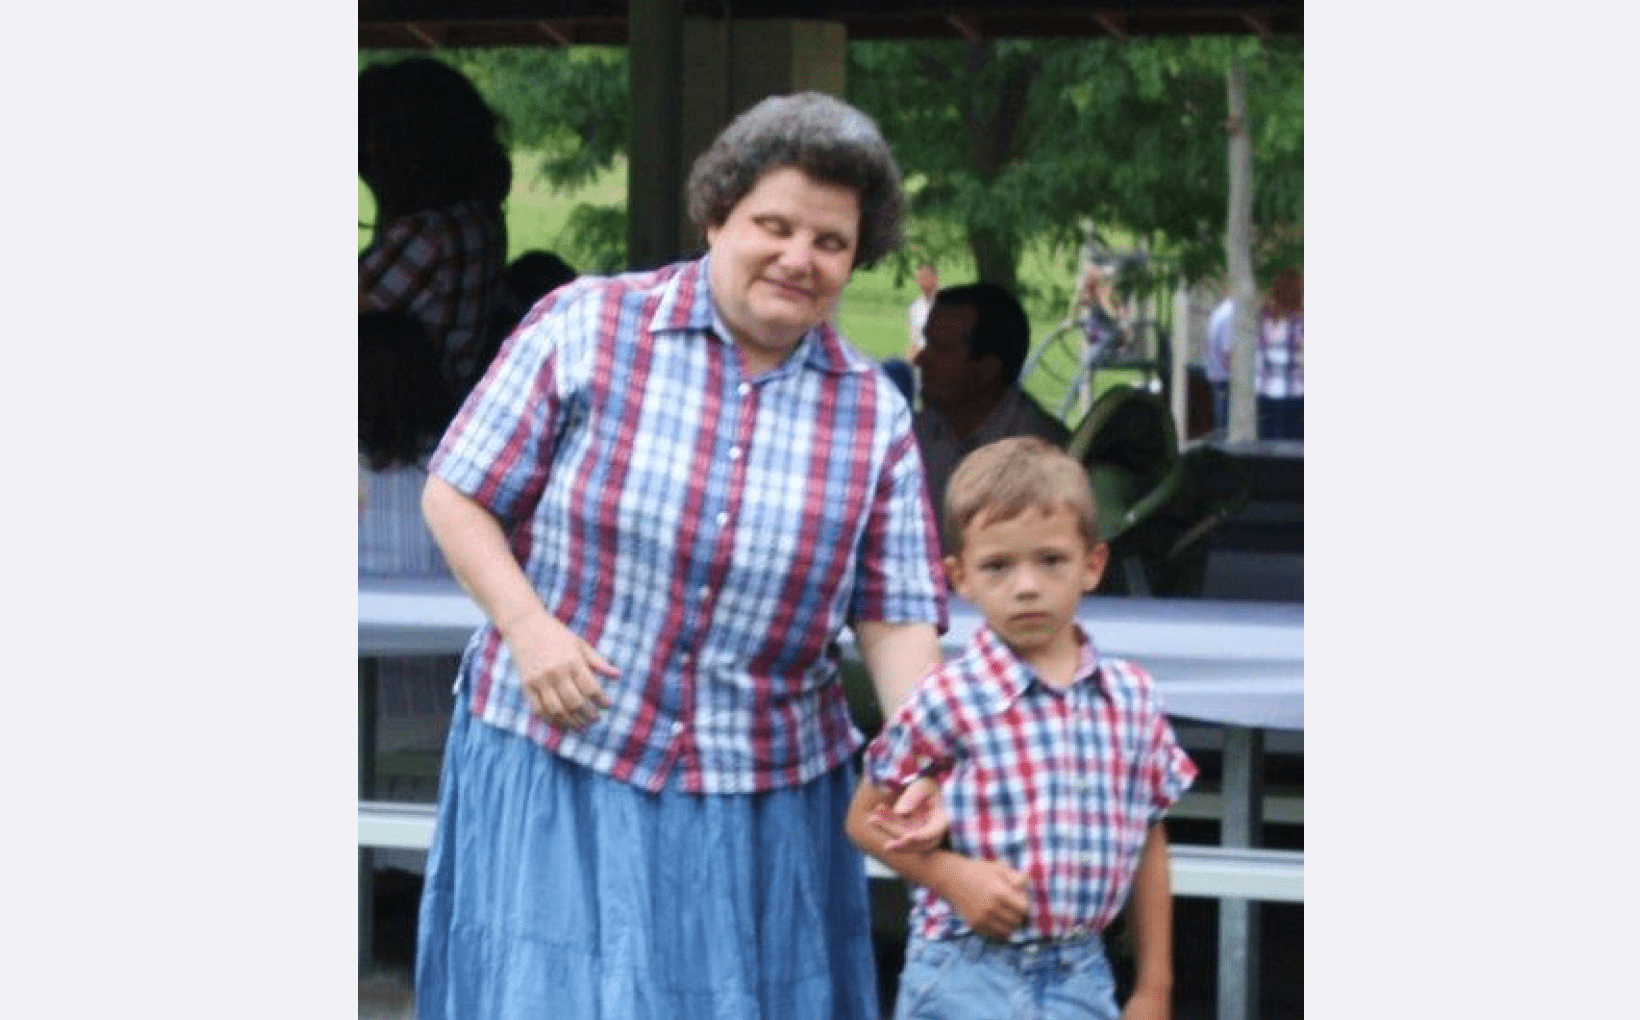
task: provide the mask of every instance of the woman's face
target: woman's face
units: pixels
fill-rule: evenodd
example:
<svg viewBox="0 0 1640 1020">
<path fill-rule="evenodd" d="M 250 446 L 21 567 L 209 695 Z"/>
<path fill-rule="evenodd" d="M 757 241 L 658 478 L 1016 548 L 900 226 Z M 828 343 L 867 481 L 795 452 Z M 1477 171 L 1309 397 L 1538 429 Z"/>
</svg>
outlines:
<svg viewBox="0 0 1640 1020">
<path fill-rule="evenodd" d="M 709 227 L 705 233 L 711 254 L 710 281 L 714 303 L 753 372 L 767 370 L 782 361 L 809 330 L 830 316 L 852 271 L 858 236 L 860 211 L 857 193 L 850 188 L 818 182 L 797 168 L 785 167 L 769 171 L 735 206 L 721 225 Z"/>
</svg>

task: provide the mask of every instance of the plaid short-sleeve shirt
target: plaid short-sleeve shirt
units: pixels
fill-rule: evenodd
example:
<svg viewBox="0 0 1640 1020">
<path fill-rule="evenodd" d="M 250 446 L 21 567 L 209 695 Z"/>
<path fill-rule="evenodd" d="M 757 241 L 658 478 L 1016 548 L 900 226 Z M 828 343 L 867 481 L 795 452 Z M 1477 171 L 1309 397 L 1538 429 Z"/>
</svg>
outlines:
<svg viewBox="0 0 1640 1020">
<path fill-rule="evenodd" d="M 463 406 L 428 469 L 494 513 L 548 611 L 614 663 L 621 675 L 604 682 L 614 705 L 584 731 L 554 728 L 530 713 L 507 647 L 491 624 L 470 641 L 461 671 L 473 712 L 486 722 L 526 735 L 568 759 L 647 789 L 659 791 L 676 768 L 687 792 L 749 792 L 801 784 L 844 762 L 863 740 L 850 721 L 837 669 L 836 639 L 844 623 L 862 621 L 947 623 L 939 550 L 908 410 L 889 378 L 824 324 L 811 330 L 782 365 L 750 377 L 715 312 L 703 260 L 615 278 L 583 278 L 542 300 L 509 339 Z"/>
<path fill-rule="evenodd" d="M 425 326 L 439 348 L 441 367 L 447 380 L 462 389 L 485 367 L 479 363 L 491 309 L 500 296 L 500 275 L 505 263 L 507 242 L 503 220 L 477 202 L 465 202 L 452 207 L 419 212 L 384 222 L 369 247 L 359 257 L 359 280 L 364 302 L 360 310 L 408 312 Z"/>
<path fill-rule="evenodd" d="M 1304 320 L 1302 312 L 1278 317 L 1262 316 L 1259 325 L 1255 388 L 1257 395 L 1274 398 L 1302 397 L 1304 393 Z"/>
<path fill-rule="evenodd" d="M 1028 913 L 1013 942 L 1102 932 L 1126 901 L 1148 830 L 1192 783 L 1197 769 L 1177 744 L 1149 675 L 1123 660 L 1101 659 L 1083 634 L 1076 678 L 1062 691 L 1042 682 L 988 627 L 981 627 L 962 654 L 926 677 L 866 750 L 866 774 L 876 786 L 896 791 L 920 775 L 940 776 L 953 850 L 970 857 L 1004 862 L 1027 876 Z M 950 903 L 923 886 L 915 888 L 911 930 L 923 938 L 945 939 L 972 931 Z"/>
</svg>

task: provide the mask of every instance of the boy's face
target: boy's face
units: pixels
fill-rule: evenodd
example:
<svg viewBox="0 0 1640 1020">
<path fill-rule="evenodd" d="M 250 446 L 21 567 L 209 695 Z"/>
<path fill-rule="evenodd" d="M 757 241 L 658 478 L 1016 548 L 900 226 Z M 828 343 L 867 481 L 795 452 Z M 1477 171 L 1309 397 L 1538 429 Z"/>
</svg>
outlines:
<svg viewBox="0 0 1640 1020">
<path fill-rule="evenodd" d="M 1075 514 L 1063 506 L 1052 508 L 1030 508 L 1012 519 L 1000 521 L 981 513 L 964 529 L 962 553 L 944 560 L 954 589 L 980 609 L 989 625 L 1028 663 L 1075 648 L 1072 624 L 1080 597 L 1098 585 L 1109 553 L 1104 542 L 1088 549 L 1081 535 Z"/>
</svg>

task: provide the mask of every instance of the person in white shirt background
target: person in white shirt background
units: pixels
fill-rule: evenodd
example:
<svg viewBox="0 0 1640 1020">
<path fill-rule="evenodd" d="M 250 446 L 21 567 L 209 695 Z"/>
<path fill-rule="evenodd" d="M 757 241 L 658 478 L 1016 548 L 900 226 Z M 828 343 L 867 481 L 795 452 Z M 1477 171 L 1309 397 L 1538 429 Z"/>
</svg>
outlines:
<svg viewBox="0 0 1640 1020">
<path fill-rule="evenodd" d="M 909 312 L 909 339 L 906 359 L 913 362 L 925 344 L 924 327 L 938 289 L 938 274 L 931 261 L 921 261 L 915 271 L 915 278 L 921 293 L 912 303 Z"/>
</svg>

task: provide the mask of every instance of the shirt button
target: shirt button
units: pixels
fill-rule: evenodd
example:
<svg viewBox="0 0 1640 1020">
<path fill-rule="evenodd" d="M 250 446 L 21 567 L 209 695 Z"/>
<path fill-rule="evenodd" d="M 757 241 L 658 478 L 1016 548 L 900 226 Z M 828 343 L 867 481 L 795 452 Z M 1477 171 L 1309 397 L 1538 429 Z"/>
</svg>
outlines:
<svg viewBox="0 0 1640 1020">
<path fill-rule="evenodd" d="M 679 657 L 681 663 L 688 666 L 693 660 L 692 654 L 687 652 L 682 652 Z"/>
<path fill-rule="evenodd" d="M 731 460 L 738 460 L 741 455 L 741 449 L 738 445 L 730 448 L 728 455 Z"/>
<path fill-rule="evenodd" d="M 751 387 L 749 383 L 743 382 L 737 387 L 737 393 L 741 396 L 747 396 L 751 391 Z"/>
<path fill-rule="evenodd" d="M 727 525 L 730 518 L 729 512 L 725 511 L 718 513 L 716 520 L 717 524 L 721 527 Z"/>
<path fill-rule="evenodd" d="M 698 596 L 702 599 L 709 597 L 711 593 L 709 586 L 703 585 L 698 589 Z"/>
<path fill-rule="evenodd" d="M 678 721 L 671 724 L 670 731 L 675 736 L 681 734 L 684 730 L 684 722 Z"/>
</svg>

